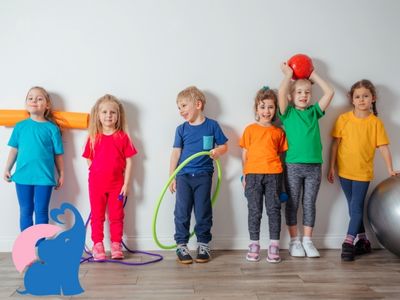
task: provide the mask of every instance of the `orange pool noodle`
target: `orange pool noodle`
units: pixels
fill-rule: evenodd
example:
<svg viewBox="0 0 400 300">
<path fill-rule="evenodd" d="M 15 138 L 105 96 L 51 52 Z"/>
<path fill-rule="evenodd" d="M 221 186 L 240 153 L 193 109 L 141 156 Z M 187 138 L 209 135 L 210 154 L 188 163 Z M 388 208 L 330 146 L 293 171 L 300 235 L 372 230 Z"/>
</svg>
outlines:
<svg viewBox="0 0 400 300">
<path fill-rule="evenodd" d="M 67 112 L 58 111 L 54 111 L 54 116 L 57 123 L 61 128 L 76 129 L 86 129 L 88 126 L 89 114 L 85 113 Z M 25 119 L 29 117 L 28 111 L 24 110 L 0 110 L 0 126 L 15 126 L 16 123 Z"/>
</svg>

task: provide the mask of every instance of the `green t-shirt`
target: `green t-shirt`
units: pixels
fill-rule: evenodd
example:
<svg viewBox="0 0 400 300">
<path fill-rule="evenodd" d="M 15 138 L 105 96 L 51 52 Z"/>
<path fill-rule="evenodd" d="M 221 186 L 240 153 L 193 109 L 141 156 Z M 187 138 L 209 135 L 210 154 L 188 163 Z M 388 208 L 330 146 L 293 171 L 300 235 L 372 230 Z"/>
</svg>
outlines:
<svg viewBox="0 0 400 300">
<path fill-rule="evenodd" d="M 289 105 L 283 115 L 278 110 L 278 115 L 284 126 L 288 142 L 288 148 L 285 161 L 288 163 L 322 163 L 322 144 L 321 142 L 319 125 L 318 121 L 324 114 L 318 103 L 308 107 L 306 110 L 299 110 Z"/>
</svg>

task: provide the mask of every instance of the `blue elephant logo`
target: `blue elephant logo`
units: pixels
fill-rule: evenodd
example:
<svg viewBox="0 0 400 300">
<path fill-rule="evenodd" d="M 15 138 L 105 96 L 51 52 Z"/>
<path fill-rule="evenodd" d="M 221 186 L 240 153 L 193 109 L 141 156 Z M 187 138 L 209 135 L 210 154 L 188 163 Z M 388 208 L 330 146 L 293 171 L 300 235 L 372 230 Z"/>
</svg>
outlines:
<svg viewBox="0 0 400 300">
<path fill-rule="evenodd" d="M 65 211 L 69 210 L 73 213 L 75 221 L 72 227 L 60 233 L 55 237 L 51 239 L 42 239 L 37 244 L 37 249 L 38 259 L 27 268 L 24 279 L 25 291 L 16 290 L 21 294 L 44 295 L 76 295 L 84 292 L 79 281 L 79 270 L 81 258 L 84 248 L 86 231 L 84 222 L 78 210 L 71 204 L 67 203 L 63 203 L 59 209 L 51 209 L 50 216 L 57 224 L 65 224 L 59 220 L 59 215 L 65 215 Z"/>
</svg>

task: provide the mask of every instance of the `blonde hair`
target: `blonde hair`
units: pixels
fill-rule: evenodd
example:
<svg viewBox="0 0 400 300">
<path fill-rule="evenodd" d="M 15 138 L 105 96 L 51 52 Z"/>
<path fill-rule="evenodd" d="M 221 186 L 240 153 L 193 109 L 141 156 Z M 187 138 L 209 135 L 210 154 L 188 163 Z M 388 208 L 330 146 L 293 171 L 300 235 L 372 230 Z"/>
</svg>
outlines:
<svg viewBox="0 0 400 300">
<path fill-rule="evenodd" d="M 178 94 L 176 102 L 179 103 L 179 101 L 186 100 L 191 102 L 196 103 L 196 101 L 200 101 L 202 105 L 201 109 L 203 112 L 206 102 L 206 98 L 203 92 L 199 90 L 196 86 L 190 86 L 183 90 Z"/>
<path fill-rule="evenodd" d="M 39 90 L 43 95 L 45 97 L 46 103 L 48 107 L 45 111 L 44 116 L 45 119 L 53 123 L 60 128 L 60 123 L 59 123 L 57 118 L 54 115 L 53 110 L 53 106 L 50 95 L 43 87 L 37 86 L 35 86 L 30 88 L 26 96 L 25 102 L 26 101 L 27 101 L 29 94 L 32 90 Z"/>
<path fill-rule="evenodd" d="M 126 133 L 128 132 L 128 129 L 125 115 L 125 111 L 123 106 L 121 102 L 114 96 L 109 94 L 105 94 L 105 95 L 98 99 L 94 105 L 91 110 L 89 122 L 88 133 L 91 145 L 91 150 L 93 150 L 95 145 L 99 138 L 99 134 L 101 134 L 103 129 L 100 121 L 99 114 L 99 110 L 101 105 L 108 102 L 116 105 L 117 109 L 117 122 L 115 127 L 116 131 L 122 131 Z"/>
</svg>

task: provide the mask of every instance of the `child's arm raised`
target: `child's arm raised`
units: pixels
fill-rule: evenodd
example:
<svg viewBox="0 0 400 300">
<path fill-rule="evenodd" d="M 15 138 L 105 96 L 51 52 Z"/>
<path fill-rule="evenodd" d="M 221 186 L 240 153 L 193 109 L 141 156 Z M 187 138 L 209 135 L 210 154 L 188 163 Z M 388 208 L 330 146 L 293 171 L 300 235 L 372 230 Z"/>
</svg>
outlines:
<svg viewBox="0 0 400 300">
<path fill-rule="evenodd" d="M 313 82 L 317 83 L 320 86 L 324 93 L 322 97 L 318 102 L 320 107 L 322 111 L 325 111 L 328 107 L 334 95 L 334 89 L 325 81 L 314 71 L 313 71 L 309 79 Z"/>
<path fill-rule="evenodd" d="M 222 144 L 224 145 L 219 145 L 215 148 L 210 151 L 210 157 L 215 160 L 216 159 L 223 155 L 227 152 L 228 148 L 227 144 Z"/>
<path fill-rule="evenodd" d="M 18 149 L 13 147 L 11 147 L 6 164 L 6 165 L 3 178 L 4 178 L 5 181 L 10 182 L 11 182 L 11 170 L 13 167 L 17 157 Z"/>
<path fill-rule="evenodd" d="M 389 176 L 395 176 L 399 174 L 399 171 L 394 171 L 393 169 L 391 152 L 390 151 L 389 145 L 382 145 L 378 147 L 381 153 L 386 165 Z"/>
<path fill-rule="evenodd" d="M 170 164 L 169 175 L 170 177 L 177 167 L 178 163 L 181 153 L 182 149 L 180 148 L 173 148 L 171 155 L 170 162 Z M 176 181 L 174 178 L 169 187 L 169 188 L 172 194 L 173 193 L 176 191 Z"/>
<path fill-rule="evenodd" d="M 281 69 L 284 75 L 284 77 L 279 88 L 278 95 L 278 102 L 279 110 L 281 114 L 284 114 L 288 105 L 288 98 L 290 86 L 291 79 L 293 75 L 293 71 L 288 65 L 286 62 L 282 62 L 284 63 L 281 63 Z"/>
<path fill-rule="evenodd" d="M 338 147 L 340 142 L 340 139 L 338 138 L 333 138 L 331 146 L 330 156 L 329 169 L 327 177 L 328 182 L 333 183 L 334 183 L 335 171 L 336 162 L 337 158 Z"/>
</svg>

